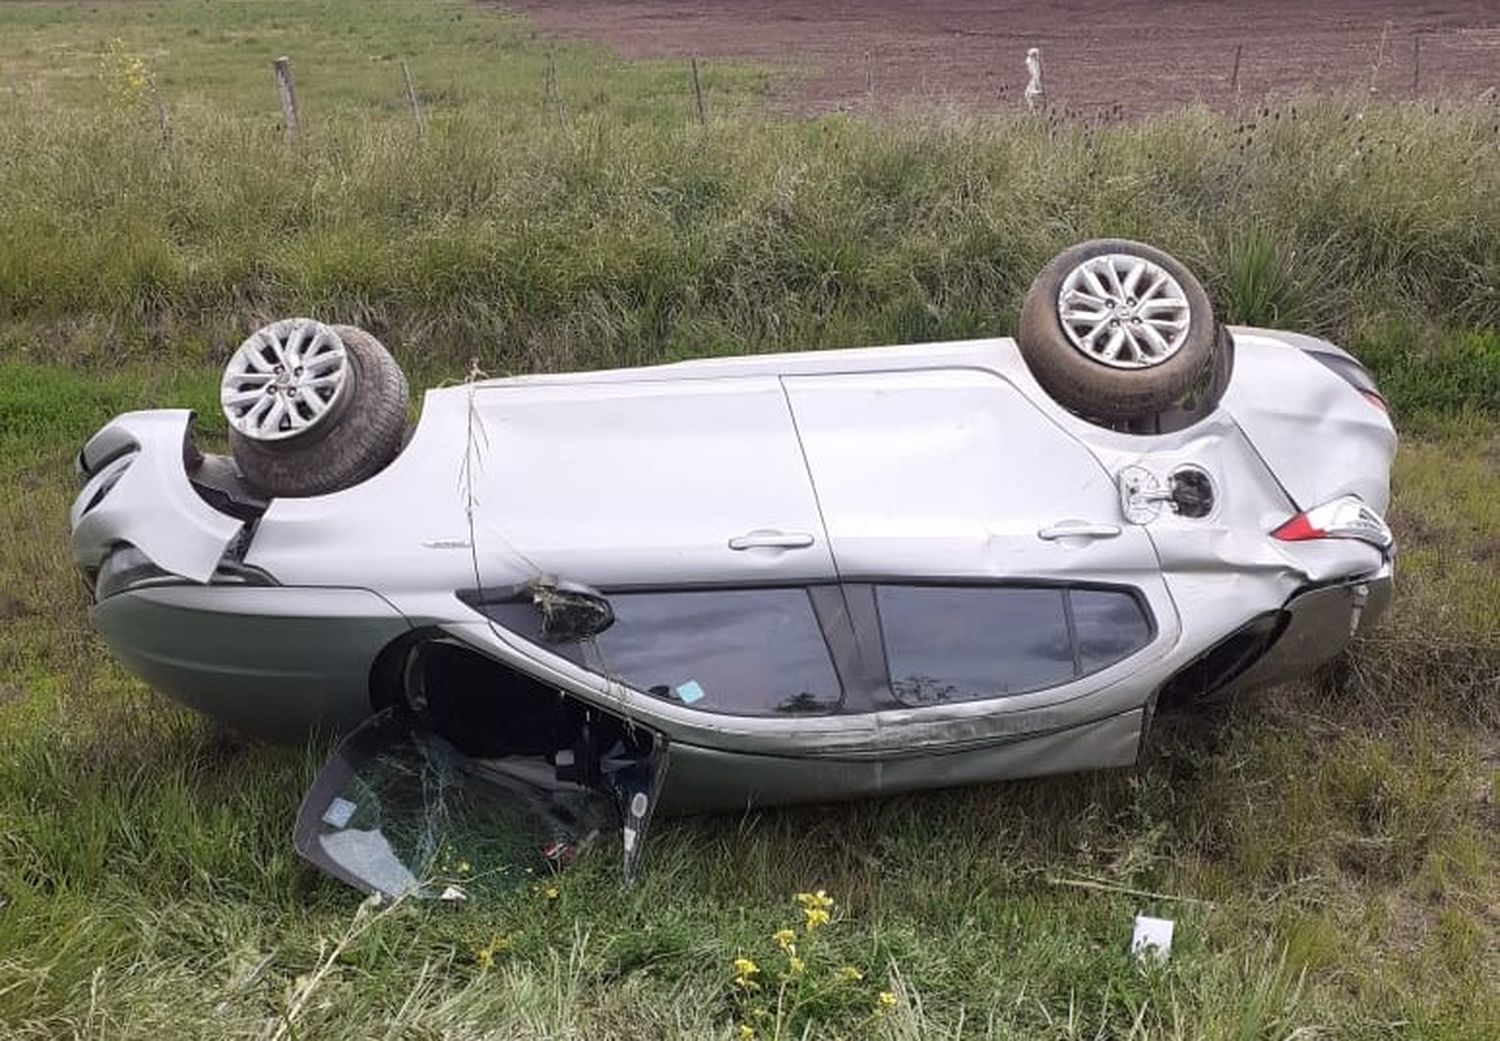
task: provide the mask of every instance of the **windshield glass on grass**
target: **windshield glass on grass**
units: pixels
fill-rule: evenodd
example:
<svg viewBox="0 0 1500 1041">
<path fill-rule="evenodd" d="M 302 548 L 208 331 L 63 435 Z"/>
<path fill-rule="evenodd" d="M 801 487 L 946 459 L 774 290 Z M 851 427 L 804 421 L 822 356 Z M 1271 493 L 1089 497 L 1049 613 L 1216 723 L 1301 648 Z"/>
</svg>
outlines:
<svg viewBox="0 0 1500 1041">
<path fill-rule="evenodd" d="M 592 770 L 576 772 L 578 747 L 558 748 L 547 754 L 469 756 L 407 708 L 385 709 L 350 735 L 335 751 L 304 798 L 295 833 L 296 850 L 318 868 L 363 891 L 393 897 L 468 899 L 500 887 L 511 887 L 563 869 L 586 850 L 622 831 L 627 882 L 635 876 L 666 751 L 661 745 L 648 755 L 617 741 L 598 754 Z"/>
</svg>

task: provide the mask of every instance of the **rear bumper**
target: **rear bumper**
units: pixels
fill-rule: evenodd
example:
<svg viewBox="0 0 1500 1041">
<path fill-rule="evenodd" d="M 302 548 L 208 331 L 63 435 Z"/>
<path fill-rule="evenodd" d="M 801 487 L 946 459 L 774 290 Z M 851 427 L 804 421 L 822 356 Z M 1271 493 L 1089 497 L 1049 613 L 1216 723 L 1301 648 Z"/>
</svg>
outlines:
<svg viewBox="0 0 1500 1041">
<path fill-rule="evenodd" d="M 1285 606 L 1285 621 L 1280 635 L 1264 654 L 1225 687 L 1225 693 L 1267 687 L 1306 675 L 1342 652 L 1354 637 L 1368 634 L 1378 623 L 1389 604 L 1393 589 L 1392 567 L 1389 563 L 1373 576 L 1308 590 L 1293 597 Z"/>
<path fill-rule="evenodd" d="M 1388 561 L 1375 574 L 1307 588 L 1292 596 L 1281 609 L 1257 617 L 1180 671 L 1157 695 L 1162 708 L 1225 701 L 1243 692 L 1272 686 L 1308 675 L 1346 649 L 1353 637 L 1367 635 L 1378 623 L 1389 604 L 1393 587 L 1392 564 Z"/>
</svg>

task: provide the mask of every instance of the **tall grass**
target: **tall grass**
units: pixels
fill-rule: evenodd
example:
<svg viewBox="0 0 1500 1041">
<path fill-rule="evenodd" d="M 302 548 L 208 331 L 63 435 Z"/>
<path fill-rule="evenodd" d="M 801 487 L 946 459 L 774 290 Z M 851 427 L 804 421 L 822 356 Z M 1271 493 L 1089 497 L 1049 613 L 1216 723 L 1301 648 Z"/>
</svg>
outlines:
<svg viewBox="0 0 1500 1041">
<path fill-rule="evenodd" d="M 1009 332 L 1032 274 L 1060 247 L 1087 236 L 1118 235 L 1150 240 L 1179 255 L 1204 278 L 1225 318 L 1355 339 L 1401 340 L 1402 362 L 1377 349 L 1381 367 L 1428 366 L 1433 329 L 1495 329 L 1500 315 L 1500 108 L 1490 105 L 1372 105 L 1356 100 L 1304 99 L 1258 110 L 1241 120 L 1197 110 L 1132 124 L 1091 125 L 953 112 L 873 120 L 838 116 L 810 122 L 756 116 L 698 126 L 624 120 L 613 111 L 509 128 L 483 101 L 434 117 L 425 140 L 401 117 L 329 120 L 294 151 L 268 121 L 190 110 L 176 117 L 166 145 L 145 103 L 124 110 L 50 109 L 44 119 L 16 103 L 0 117 L 0 351 L 11 357 L 91 363 L 161 347 L 214 358 L 253 326 L 280 314 L 310 312 L 370 326 L 406 356 L 455 368 L 477 353 L 491 372 L 620 364 L 719 352 L 899 342 Z M 1492 338 L 1457 344 L 1477 383 L 1448 388 L 1447 400 L 1500 401 Z"/>
</svg>

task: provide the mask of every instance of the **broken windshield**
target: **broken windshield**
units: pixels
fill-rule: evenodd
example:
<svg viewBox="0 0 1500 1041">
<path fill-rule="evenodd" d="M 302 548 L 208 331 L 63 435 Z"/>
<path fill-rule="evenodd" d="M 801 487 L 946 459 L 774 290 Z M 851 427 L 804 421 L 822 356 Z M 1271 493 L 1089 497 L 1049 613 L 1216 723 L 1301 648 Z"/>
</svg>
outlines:
<svg viewBox="0 0 1500 1041">
<path fill-rule="evenodd" d="M 462 900 L 497 887 L 510 887 L 559 870 L 622 824 L 627 878 L 633 877 L 654 800 L 653 791 L 665 756 L 641 757 L 618 744 L 599 758 L 596 785 L 562 779 L 574 764 L 574 749 L 559 749 L 548 755 L 467 756 L 408 710 L 393 707 L 377 714 L 351 734 L 331 756 L 302 802 L 295 834 L 297 852 L 322 870 L 368 893 Z"/>
</svg>

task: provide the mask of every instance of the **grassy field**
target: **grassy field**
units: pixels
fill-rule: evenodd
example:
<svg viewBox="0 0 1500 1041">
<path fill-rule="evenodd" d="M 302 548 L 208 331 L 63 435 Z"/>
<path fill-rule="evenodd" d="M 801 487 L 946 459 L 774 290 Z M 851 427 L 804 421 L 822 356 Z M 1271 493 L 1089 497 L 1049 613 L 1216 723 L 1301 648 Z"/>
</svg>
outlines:
<svg viewBox="0 0 1500 1041">
<path fill-rule="evenodd" d="M 1381 104 L 1351 99 L 1295 99 L 1230 117 L 1193 110 L 1143 123 L 1088 125 L 949 111 L 799 120 L 770 109 L 762 70 L 706 66 L 709 122 L 698 127 L 681 65 L 619 62 L 597 48 L 536 38 L 526 22 L 461 2 L 0 4 L 0 543 L 0 1037 L 736 1037 L 746 1021 L 764 1038 L 1492 1038 L 1500 1028 L 1500 216 L 1500 109 L 1487 103 Z M 256 747 L 166 703 L 115 667 L 92 636 L 64 537 L 72 452 L 108 417 L 127 408 L 192 404 L 214 438 L 217 366 L 249 327 L 288 313 L 366 324 L 388 342 L 418 382 L 461 377 L 474 357 L 491 373 L 1010 331 L 1029 277 L 1057 247 L 1101 233 L 1149 238 L 1191 262 L 1228 318 L 1334 334 L 1375 367 L 1403 433 L 1393 519 L 1403 544 L 1397 605 L 1351 667 L 1207 718 L 1164 719 L 1141 769 L 739 817 L 659 822 L 640 886 L 624 892 L 612 856 L 587 857 L 549 889 L 526 887 L 485 906 L 370 908 L 293 857 L 290 820 L 321 751 Z M 773 933 L 803 920 L 793 894 L 824 889 L 835 901 L 830 924 L 797 946 L 806 970 L 793 978 Z M 1168 965 L 1142 970 L 1125 950 L 1136 912 L 1176 918 L 1179 938 Z M 306 124 L 300 147 L 284 146 L 268 61 L 292 55 Z M 419 136 L 402 95 L 402 58 L 424 94 L 429 129 Z M 735 985 L 737 957 L 757 962 L 757 992 Z"/>
</svg>

